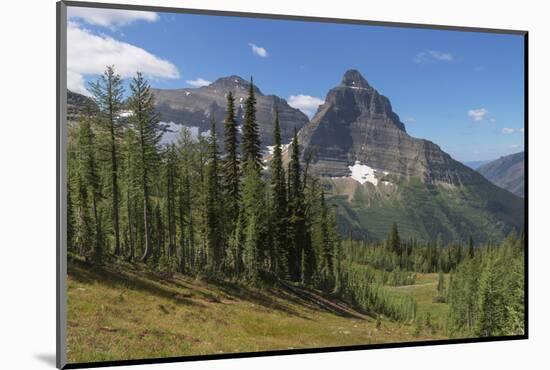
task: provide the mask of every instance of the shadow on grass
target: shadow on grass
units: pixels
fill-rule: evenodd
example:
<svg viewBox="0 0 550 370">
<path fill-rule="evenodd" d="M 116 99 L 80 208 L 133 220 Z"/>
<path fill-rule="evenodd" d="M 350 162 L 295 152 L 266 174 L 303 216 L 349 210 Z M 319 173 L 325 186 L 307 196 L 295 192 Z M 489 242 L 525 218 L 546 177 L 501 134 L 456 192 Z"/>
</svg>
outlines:
<svg viewBox="0 0 550 370">
<path fill-rule="evenodd" d="M 239 284 L 225 281 L 218 281 L 214 283 L 225 295 L 254 303 L 259 305 L 268 309 L 280 311 L 290 315 L 302 318 L 310 321 L 311 319 L 301 314 L 292 308 L 282 304 L 269 295 L 260 291 L 240 285 Z M 274 293 L 272 289 L 266 288 L 269 293 Z"/>
<path fill-rule="evenodd" d="M 138 270 L 131 273 L 110 265 L 104 266 L 94 266 L 74 258 L 69 264 L 68 267 L 69 276 L 76 281 L 87 284 L 98 283 L 114 288 L 127 288 L 142 291 L 159 297 L 173 300 L 179 304 L 195 306 L 203 306 L 203 305 L 185 297 L 173 288 L 165 285 L 165 280 L 161 278 L 149 273 L 145 277 L 139 276 L 142 275 Z"/>
<path fill-rule="evenodd" d="M 284 302 L 309 308 L 314 311 L 327 312 L 342 317 L 362 320 L 366 318 L 338 299 L 312 289 L 296 286 L 283 281 L 279 282 L 276 287 L 266 287 L 264 292 L 260 291 L 261 288 L 251 288 L 235 282 L 218 280 L 208 280 L 191 282 L 183 275 L 176 274 L 172 277 L 163 277 L 158 275 L 139 264 L 122 263 L 121 265 L 113 264 L 108 264 L 104 266 L 94 266 L 78 258 L 69 260 L 69 276 L 76 281 L 87 284 L 99 283 L 116 289 L 125 288 L 142 291 L 155 296 L 172 300 L 179 304 L 201 307 L 206 307 L 203 303 L 195 301 L 198 299 L 203 299 L 208 302 L 224 304 L 217 293 L 210 291 L 214 288 L 224 295 L 223 299 L 230 300 L 238 299 L 249 302 L 270 310 L 279 311 L 289 315 L 302 318 L 306 320 L 312 320 Z M 181 292 L 182 288 L 189 292 Z M 203 283 L 209 284 L 204 287 Z"/>
<path fill-rule="evenodd" d="M 281 282 L 281 285 L 286 289 L 277 292 L 282 298 L 310 308 L 314 310 L 323 311 L 331 313 L 341 317 L 350 318 L 361 320 L 365 319 L 365 317 L 356 312 L 338 299 L 333 297 L 328 297 L 322 293 L 309 288 L 297 287 L 285 282 Z"/>
</svg>

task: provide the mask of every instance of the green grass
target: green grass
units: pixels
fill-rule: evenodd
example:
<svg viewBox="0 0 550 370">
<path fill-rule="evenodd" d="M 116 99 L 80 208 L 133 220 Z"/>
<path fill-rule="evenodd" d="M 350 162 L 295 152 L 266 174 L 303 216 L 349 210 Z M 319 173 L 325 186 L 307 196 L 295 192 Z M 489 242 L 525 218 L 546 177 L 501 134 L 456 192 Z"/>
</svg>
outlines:
<svg viewBox="0 0 550 370">
<path fill-rule="evenodd" d="M 437 294 L 438 273 L 416 273 L 416 280 L 414 285 L 409 285 L 393 287 L 389 286 L 385 288 L 390 294 L 397 296 L 404 295 L 408 295 L 412 297 L 416 300 L 418 306 L 417 315 L 418 320 L 424 321 L 428 313 L 432 322 L 437 328 L 438 332 L 442 333 L 446 333 L 446 323 L 448 315 L 448 304 L 444 303 L 438 303 L 434 302 L 434 298 Z M 447 287 L 449 278 L 447 274 L 445 277 Z"/>
<path fill-rule="evenodd" d="M 141 265 L 108 265 L 102 268 L 94 268 L 79 260 L 72 259 L 69 264 L 68 277 L 68 362 L 83 362 L 242 352 L 397 342 L 446 338 L 440 333 L 426 332 L 419 336 L 414 333 L 414 323 L 401 324 L 385 320 L 377 327 L 375 318 L 360 313 L 343 303 L 311 289 L 246 288 L 230 283 L 209 283 L 178 274 L 168 279 L 157 276 Z M 439 310 L 427 300 L 432 285 L 424 286 L 422 277 L 418 282 L 418 293 L 415 287 L 389 289 L 396 294 L 415 294 L 419 299 L 419 310 Z"/>
</svg>

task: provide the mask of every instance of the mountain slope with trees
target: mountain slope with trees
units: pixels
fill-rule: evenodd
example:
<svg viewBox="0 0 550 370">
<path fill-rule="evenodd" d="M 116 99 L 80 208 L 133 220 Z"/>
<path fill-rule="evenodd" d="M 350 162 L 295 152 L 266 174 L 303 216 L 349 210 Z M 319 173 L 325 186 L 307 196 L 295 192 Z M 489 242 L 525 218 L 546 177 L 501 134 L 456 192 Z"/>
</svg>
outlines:
<svg viewBox="0 0 550 370">
<path fill-rule="evenodd" d="M 519 232 L 523 226 L 523 200 L 499 188 L 472 169 L 455 160 L 434 143 L 427 140 L 414 138 L 407 133 L 404 125 L 393 110 L 389 99 L 381 94 L 368 83 L 357 70 L 348 70 L 343 76 L 340 84 L 329 91 L 325 101 L 312 119 L 299 133 L 303 162 L 309 162 L 310 172 L 322 178 L 333 203 L 338 204 L 338 219 L 342 233 L 352 232 L 358 238 L 381 239 L 392 222 L 399 222 L 407 236 L 430 240 L 441 234 L 445 241 L 460 240 L 465 241 L 471 234 L 479 241 L 501 240 L 513 230 Z"/>
</svg>

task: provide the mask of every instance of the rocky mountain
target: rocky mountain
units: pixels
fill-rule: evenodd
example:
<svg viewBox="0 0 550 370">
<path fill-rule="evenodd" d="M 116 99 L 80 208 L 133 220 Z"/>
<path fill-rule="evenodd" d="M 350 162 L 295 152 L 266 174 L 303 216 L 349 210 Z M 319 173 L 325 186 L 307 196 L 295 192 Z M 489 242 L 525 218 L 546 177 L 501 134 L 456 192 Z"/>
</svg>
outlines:
<svg viewBox="0 0 550 370">
<path fill-rule="evenodd" d="M 90 98 L 84 95 L 67 90 L 67 122 L 74 122 L 78 121 L 82 114 L 84 114 L 87 108 L 89 107 L 93 113 L 94 112 L 97 111 L 97 106 L 94 101 Z"/>
<path fill-rule="evenodd" d="M 500 239 L 512 230 L 519 230 L 523 222 L 523 200 L 493 185 L 477 172 L 454 159 L 431 141 L 411 137 L 394 111 L 388 98 L 382 95 L 371 86 L 357 70 L 349 70 L 344 75 L 340 84 L 328 92 L 326 99 L 310 122 L 300 131 L 299 136 L 304 160 L 310 159 L 310 171 L 322 177 L 334 203 L 338 204 L 339 222 L 343 232 L 353 231 L 356 236 L 379 239 L 385 237 L 391 223 L 397 222 L 405 237 L 413 236 L 425 239 L 433 239 L 440 235 L 446 240 L 464 240 L 472 234 L 477 240 Z"/>
<path fill-rule="evenodd" d="M 478 172 L 480 173 L 494 184 L 511 192 L 521 197 L 524 197 L 524 152 L 517 153 L 502 157 L 496 160 L 486 164 L 478 168 Z"/>
<path fill-rule="evenodd" d="M 244 114 L 244 106 L 248 93 L 250 83 L 239 76 L 229 76 L 217 80 L 209 85 L 198 88 L 166 89 L 152 89 L 155 96 L 157 110 L 161 116 L 161 120 L 165 122 L 173 122 L 177 125 L 184 124 L 191 127 L 198 127 L 200 132 L 209 131 L 211 116 L 217 120 L 220 137 L 223 139 L 223 121 L 226 110 L 226 97 L 228 92 L 232 92 L 235 98 L 237 121 L 242 121 Z M 300 130 L 308 121 L 308 117 L 299 110 L 289 106 L 286 100 L 274 95 L 264 95 L 259 88 L 255 86 L 257 115 L 261 140 L 264 146 L 272 145 L 275 114 L 275 109 L 278 108 L 280 120 L 282 140 L 286 142 L 291 140 L 295 127 Z"/>
</svg>

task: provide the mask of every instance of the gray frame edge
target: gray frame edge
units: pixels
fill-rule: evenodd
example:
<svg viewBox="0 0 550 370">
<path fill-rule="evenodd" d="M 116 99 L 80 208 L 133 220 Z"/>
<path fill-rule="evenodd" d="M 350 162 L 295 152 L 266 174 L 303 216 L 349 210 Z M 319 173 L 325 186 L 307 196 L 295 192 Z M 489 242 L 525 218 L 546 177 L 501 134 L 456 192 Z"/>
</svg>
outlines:
<svg viewBox="0 0 550 370">
<path fill-rule="evenodd" d="M 56 112 L 56 129 L 57 133 L 56 148 L 56 227 L 57 231 L 56 242 L 56 347 L 56 368 L 62 369 L 67 363 L 66 329 L 67 325 L 67 249 L 66 238 L 67 222 L 66 211 L 67 197 L 66 180 L 67 176 L 66 155 L 66 112 L 66 108 L 67 44 L 67 5 L 63 2 L 56 2 L 56 73 L 57 77 L 56 90 L 57 107 Z"/>
<path fill-rule="evenodd" d="M 101 2 L 70 0 L 61 0 L 66 6 L 92 8 L 143 11 L 151 11 L 156 12 L 221 16 L 263 19 L 284 20 L 329 23 L 381 26 L 453 31 L 491 33 L 517 35 L 525 35 L 529 30 L 488 28 L 472 26 L 454 26 L 438 24 L 413 23 L 394 21 L 379 21 L 363 19 L 341 18 L 336 18 L 317 16 L 307 16 L 291 14 L 260 13 L 241 11 L 236 11 L 192 8 L 130 4 L 118 4 L 106 2 Z"/>
</svg>

